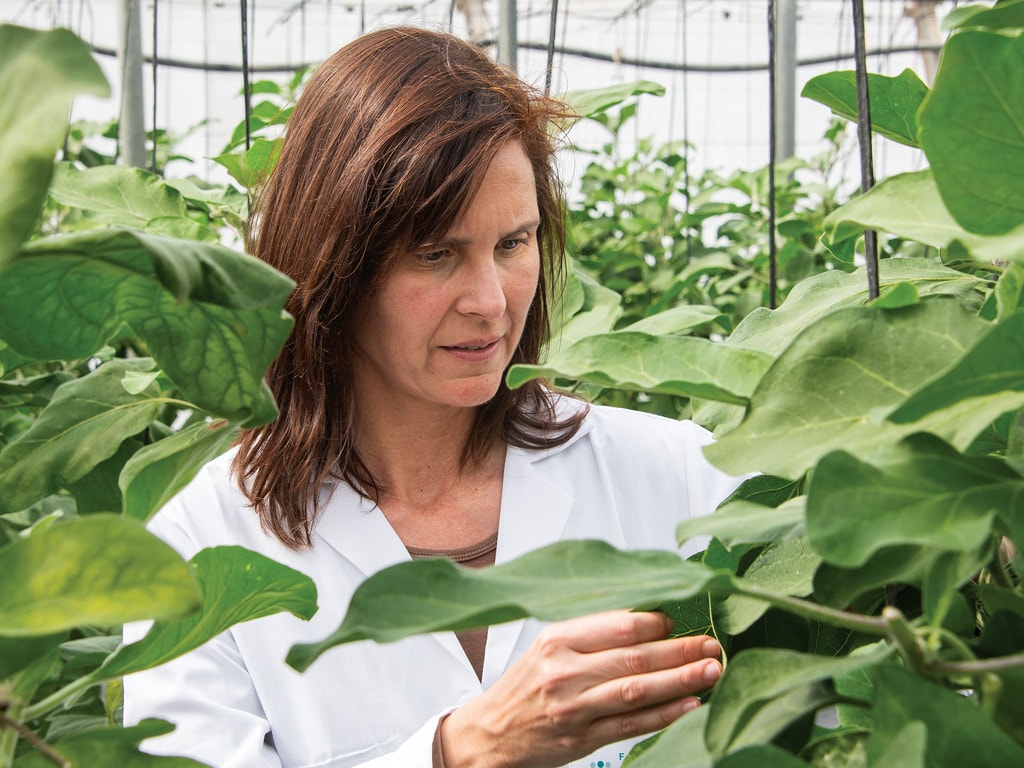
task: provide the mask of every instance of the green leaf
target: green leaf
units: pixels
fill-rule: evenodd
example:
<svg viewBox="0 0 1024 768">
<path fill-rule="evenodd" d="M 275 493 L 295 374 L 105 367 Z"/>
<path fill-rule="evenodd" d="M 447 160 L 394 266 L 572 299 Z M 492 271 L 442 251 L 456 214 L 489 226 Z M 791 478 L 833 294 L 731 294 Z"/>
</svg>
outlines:
<svg viewBox="0 0 1024 768">
<path fill-rule="evenodd" d="M 895 665 L 878 665 L 873 671 L 875 686 L 875 730 L 868 743 L 870 765 L 885 765 L 877 760 L 895 748 L 906 723 L 920 721 L 927 728 L 926 765 L 930 768 L 960 768 L 964 766 L 1001 766 L 1024 765 L 1024 747 L 1016 743 L 996 726 L 973 699 L 924 680 Z"/>
<path fill-rule="evenodd" d="M 743 581 L 775 593 L 801 597 L 809 595 L 813 589 L 813 576 L 822 559 L 808 545 L 805 539 L 800 538 L 774 542 L 763 549 L 743 574 Z M 740 634 L 751 626 L 771 607 L 767 602 L 740 595 L 733 594 L 725 597 L 719 608 L 716 623 L 720 631 L 733 635 Z"/>
<path fill-rule="evenodd" d="M 583 293 L 568 306 L 575 306 L 571 315 L 563 320 L 557 336 L 552 338 L 546 356 L 568 348 L 583 338 L 611 331 L 622 312 L 622 297 L 614 291 L 603 286 L 583 271 L 577 268 L 569 285 L 575 285 Z"/>
<path fill-rule="evenodd" d="M 163 182 L 159 176 L 141 169 L 119 165 L 106 165 L 80 169 L 69 163 L 56 163 L 49 193 L 59 204 L 84 210 L 90 219 L 105 225 L 130 227 L 144 231 L 150 221 L 162 217 L 187 217 L 187 211 L 183 197 L 177 190 Z"/>
<path fill-rule="evenodd" d="M 873 450 L 886 450 L 914 428 L 885 422 L 881 414 L 960 357 L 986 325 L 954 301 L 934 300 L 902 309 L 854 308 L 833 311 L 806 328 L 767 371 L 751 398 L 747 420 L 704 450 L 707 457 L 719 467 L 736 475 L 756 470 L 798 479 L 826 453 L 841 448 L 865 457 Z"/>
<path fill-rule="evenodd" d="M 909 544 L 957 552 L 970 552 L 980 547 L 992 534 L 993 517 L 998 509 L 1009 515 L 1020 506 L 1024 480 L 997 459 L 967 459 L 935 439 L 921 435 L 903 442 L 892 461 L 880 469 L 839 450 L 823 458 L 814 471 L 807 497 L 807 535 L 814 548 L 828 563 L 851 568 L 864 564 L 873 553 L 886 547 Z"/>
<path fill-rule="evenodd" d="M 1024 311 L 1013 314 L 990 328 L 943 374 L 915 392 L 889 414 L 888 419 L 898 425 L 919 420 L 933 412 L 953 405 L 966 398 L 1000 394 L 1004 392 L 1024 392 Z"/>
<path fill-rule="evenodd" d="M 876 759 L 873 764 L 881 766 L 900 766 L 900 768 L 925 768 L 929 764 L 926 760 L 927 726 L 919 721 L 911 721 L 900 727 L 889 741 L 887 747 Z"/>
<path fill-rule="evenodd" d="M 12 637 L 0 636 L 0 681 L 6 681 L 17 673 L 43 658 L 51 656 L 56 660 L 58 648 L 65 637 L 64 632 L 39 636 L 18 636 Z M 0 547 L 0 559 L 4 550 Z"/>
<path fill-rule="evenodd" d="M 573 106 L 580 117 L 591 117 L 604 112 L 634 96 L 644 94 L 650 94 L 658 96 L 664 95 L 667 89 L 662 85 L 651 81 L 641 80 L 604 87 L 592 89 L 570 91 L 563 95 L 563 100 Z"/>
<path fill-rule="evenodd" d="M 317 611 L 317 591 L 314 583 L 308 576 L 257 553 L 237 546 L 223 546 L 200 550 L 191 560 L 202 595 L 202 610 L 184 617 L 156 622 L 144 638 L 115 652 L 91 677 L 96 681 L 115 678 L 162 664 L 200 646 L 235 624 L 286 611 L 306 621 Z"/>
<path fill-rule="evenodd" d="M 778 747 L 770 744 L 746 747 L 730 754 L 715 763 L 715 768 L 807 768 L 807 763 Z"/>
<path fill-rule="evenodd" d="M 620 551 L 601 541 L 564 541 L 536 550 L 508 563 L 484 570 L 464 569 L 445 559 L 428 559 L 394 565 L 375 574 L 358 586 L 340 627 L 321 643 L 293 646 L 286 661 L 300 671 L 306 669 L 322 652 L 336 645 L 366 639 L 388 642 L 427 632 L 481 627 L 531 616 L 545 620 L 558 620 L 616 608 L 654 606 L 666 600 L 682 600 L 717 585 L 726 586 L 733 579 L 728 573 L 717 573 L 668 551 Z"/>
<path fill-rule="evenodd" d="M 689 396 L 699 396 L 732 403 L 744 403 L 770 361 L 767 356 L 757 352 L 719 344 L 700 338 L 650 335 L 639 333 L 616 332 L 586 338 L 552 357 L 543 365 L 515 365 L 508 371 L 507 380 L 510 387 L 517 388 L 530 379 L 541 377 L 562 377 L 608 387 Z"/>
<path fill-rule="evenodd" d="M 863 594 L 877 589 L 879 596 L 885 584 L 904 584 L 919 587 L 930 564 L 942 554 L 941 550 L 917 546 L 905 545 L 901 546 L 887 546 L 871 555 L 862 566 L 854 568 L 844 568 L 825 562 L 817 570 L 814 581 L 816 599 L 823 604 L 844 609 Z"/>
<path fill-rule="evenodd" d="M 213 158 L 215 162 L 227 169 L 230 175 L 247 189 L 254 189 L 262 185 L 276 167 L 283 145 L 283 139 L 278 138 L 271 140 L 256 138 L 249 149 L 243 153 L 225 153 Z"/>
<path fill-rule="evenodd" d="M 1003 235 L 989 236 L 970 232 L 956 222 L 943 202 L 930 169 L 895 175 L 880 182 L 870 190 L 841 206 L 827 216 L 824 223 L 827 239 L 844 239 L 865 229 L 875 229 L 941 249 L 959 243 L 978 260 L 1020 260 L 1024 249 L 1024 224 Z"/>
<path fill-rule="evenodd" d="M 726 343 L 762 351 L 777 356 L 805 329 L 826 315 L 844 308 L 863 305 L 869 303 L 867 279 L 863 268 L 850 273 L 830 270 L 801 281 L 795 285 L 784 303 L 777 310 L 755 309 L 741 321 Z M 945 267 L 929 259 L 900 258 L 882 260 L 879 265 L 879 282 L 882 289 L 904 282 L 913 283 L 920 297 L 948 296 L 955 297 L 969 307 L 978 308 L 982 292 L 987 292 L 987 281 Z"/>
<path fill-rule="evenodd" d="M 73 98 L 81 93 L 104 97 L 109 95 L 109 86 L 85 44 L 67 29 L 55 29 L 44 32 L 11 25 L 0 25 L 0 177 L 4 180 L 0 188 L 0 270 L 30 235 L 39 217 L 51 176 L 54 157 L 62 143 Z"/>
<path fill-rule="evenodd" d="M 738 654 L 731 660 L 714 692 L 705 737 L 709 751 L 718 759 L 733 750 L 769 739 L 795 719 L 827 703 L 831 697 L 820 684 L 833 677 L 883 662 L 891 653 L 887 650 L 835 658 L 772 648 L 750 648 Z"/>
<path fill-rule="evenodd" d="M 633 749 L 622 764 L 622 768 L 712 768 L 712 760 L 704 745 L 703 734 L 710 708 L 704 706 L 681 718 L 660 733 L 657 739 L 638 754 L 639 745 Z"/>
<path fill-rule="evenodd" d="M 942 28 L 948 30 L 976 27 L 992 29 L 1008 29 L 1024 27 L 1024 0 L 1003 0 L 994 7 L 983 5 L 973 5 L 954 7 L 947 16 L 943 19 Z"/>
<path fill-rule="evenodd" d="M 0 570 L 10 588 L 0 591 L 0 635 L 11 636 L 43 635 L 85 624 L 107 625 L 142 619 L 178 617 L 199 607 L 199 597 L 191 574 L 186 564 L 171 547 L 145 529 L 140 523 L 113 515 L 100 514 L 56 524 L 0 549 Z"/>
<path fill-rule="evenodd" d="M 920 111 L 920 139 L 945 204 L 956 220 L 968 230 L 991 235 L 1004 233 L 1019 226 L 1024 218 L 1024 189 L 1018 169 L 1024 166 L 1024 102 L 1020 98 L 1020 75 L 1024 58 L 1024 38 L 974 30 L 967 30 L 951 36 L 944 46 L 933 89 Z"/>
<path fill-rule="evenodd" d="M 27 245 L 0 275 L 0 336 L 19 352 L 41 359 L 74 359 L 87 357 L 128 328 L 188 400 L 214 415 L 256 422 L 271 420 L 277 411 L 261 377 L 276 355 L 291 328 L 291 319 L 281 310 L 293 282 L 260 261 L 218 245 L 168 239 L 125 230 L 93 230 L 74 235 L 46 238 Z"/>
<path fill-rule="evenodd" d="M 165 504 L 190 481 L 201 467 L 226 450 L 238 434 L 237 423 L 220 421 L 211 423 L 197 423 L 161 440 L 144 447 L 125 463 L 119 478 L 119 484 L 123 497 L 123 513 L 127 516 L 145 521 Z"/>
<path fill-rule="evenodd" d="M 928 92 L 928 88 L 912 70 L 906 69 L 894 78 L 869 72 L 868 81 L 870 104 L 871 126 L 874 132 L 908 146 L 919 147 L 916 115 Z M 823 104 L 831 109 L 833 113 L 854 122 L 858 119 L 856 74 L 852 70 L 828 73 L 811 78 L 801 91 L 801 95 Z"/>
<path fill-rule="evenodd" d="M 731 501 L 722 505 L 711 515 L 696 517 L 685 520 L 676 528 L 676 537 L 680 544 L 695 536 L 708 535 L 716 537 L 726 546 L 730 548 L 737 544 L 763 543 L 795 538 L 804 534 L 804 511 L 805 497 L 799 497 L 774 508 L 744 500 Z"/>
<path fill-rule="evenodd" d="M 0 513 L 15 512 L 81 479 L 96 466 L 116 453 L 124 440 L 141 431 L 154 419 L 164 403 L 154 385 L 137 395 L 129 394 L 121 382 L 128 371 L 151 369 L 153 361 L 145 357 L 130 360 L 114 360 L 101 366 L 90 374 L 68 382 L 59 387 L 50 403 L 28 430 L 0 451 Z"/>
<path fill-rule="evenodd" d="M 172 724 L 159 720 L 144 720 L 138 725 L 128 728 L 93 729 L 67 736 L 54 745 L 54 749 L 72 766 L 117 766 L 121 768 L 205 768 L 205 764 L 188 758 L 151 755 L 138 751 L 138 744 L 145 739 L 170 732 L 173 728 Z M 50 758 L 36 751 L 30 751 L 14 762 L 14 768 L 53 768 L 54 764 Z"/>
<path fill-rule="evenodd" d="M 619 330 L 619 332 L 635 332 L 653 335 L 679 335 L 710 324 L 716 322 L 727 322 L 727 317 L 714 307 L 698 305 L 681 305 L 646 317 Z"/>
<path fill-rule="evenodd" d="M 869 305 L 889 309 L 894 309 L 912 305 L 918 303 L 920 299 L 917 293 L 916 289 L 912 283 L 900 283 L 892 287 L 881 293 L 879 297 L 869 304 Z"/>
</svg>

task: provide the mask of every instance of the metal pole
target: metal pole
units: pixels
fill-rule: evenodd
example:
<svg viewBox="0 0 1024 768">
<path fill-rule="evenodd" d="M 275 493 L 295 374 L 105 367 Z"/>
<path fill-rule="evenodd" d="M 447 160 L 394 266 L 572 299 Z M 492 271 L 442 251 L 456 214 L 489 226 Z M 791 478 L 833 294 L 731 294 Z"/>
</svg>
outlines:
<svg viewBox="0 0 1024 768">
<path fill-rule="evenodd" d="M 517 9 L 516 0 L 499 0 L 499 23 L 497 57 L 498 62 L 507 66 L 517 71 L 517 50 L 518 46 L 517 29 Z"/>
<path fill-rule="evenodd" d="M 796 94 L 797 50 L 797 23 L 796 0 L 779 0 L 777 22 L 776 112 L 777 128 L 775 149 L 779 160 L 794 156 L 795 150 Z"/>
<path fill-rule="evenodd" d="M 119 52 L 122 90 L 118 137 L 119 145 L 119 160 L 123 164 L 142 168 L 146 166 L 143 91 L 143 61 L 141 49 L 141 32 L 139 0 L 122 0 L 120 7 L 120 29 Z"/>
</svg>

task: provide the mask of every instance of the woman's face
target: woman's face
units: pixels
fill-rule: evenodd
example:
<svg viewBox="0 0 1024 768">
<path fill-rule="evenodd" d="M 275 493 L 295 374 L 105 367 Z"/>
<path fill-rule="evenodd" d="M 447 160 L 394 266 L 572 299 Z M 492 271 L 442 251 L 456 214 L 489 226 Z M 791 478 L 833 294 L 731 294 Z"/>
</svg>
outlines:
<svg viewBox="0 0 1024 768">
<path fill-rule="evenodd" d="M 519 143 L 511 142 L 498 151 L 463 216 L 441 240 L 399 255 L 392 271 L 364 309 L 354 327 L 356 354 L 354 377 L 357 410 L 376 406 L 400 413 L 411 407 L 445 406 L 466 408 L 481 405 L 494 396 L 520 339 L 538 284 L 540 261 L 537 239 L 539 216 L 535 181 L 530 161 Z"/>
</svg>

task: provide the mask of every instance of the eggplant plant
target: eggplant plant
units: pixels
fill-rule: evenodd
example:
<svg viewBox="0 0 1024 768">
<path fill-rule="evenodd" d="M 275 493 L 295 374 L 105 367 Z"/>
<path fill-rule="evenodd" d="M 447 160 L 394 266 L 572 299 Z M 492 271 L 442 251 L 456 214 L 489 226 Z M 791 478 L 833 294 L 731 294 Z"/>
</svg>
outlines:
<svg viewBox="0 0 1024 768">
<path fill-rule="evenodd" d="M 337 644 L 369 638 L 385 643 L 415 633 L 534 617 L 553 621 L 610 608 L 661 609 L 676 619 L 678 633 L 715 633 L 725 648 L 726 670 L 706 705 L 638 747 L 626 760 L 632 768 L 796 768 L 806 766 L 949 768 L 1024 765 L 1024 402 L 1024 106 L 1024 0 L 957 8 L 932 89 L 911 74 L 869 77 L 873 131 L 922 150 L 929 168 L 889 178 L 826 216 L 820 233 L 826 246 L 848 254 L 850 243 L 867 228 L 922 245 L 930 257 L 892 257 L 880 261 L 880 296 L 871 299 L 864 269 L 830 269 L 797 282 L 779 309 L 754 309 L 721 343 L 682 333 L 718 313 L 704 306 L 613 328 L 615 296 L 586 278 L 570 293 L 565 340 L 541 366 L 511 368 L 511 386 L 536 376 L 691 398 L 694 418 L 714 430 L 717 440 L 705 453 L 714 464 L 736 474 L 755 473 L 713 515 L 681 524 L 677 537 L 711 536 L 707 550 L 689 561 L 667 552 L 617 552 L 600 542 L 562 542 L 489 570 L 471 571 L 440 561 L 403 564 L 374 575 L 358 590 L 340 627 L 320 643 L 293 647 L 289 660 L 299 670 Z M 857 116 L 853 73 L 837 72 L 812 79 L 803 92 L 845 118 Z"/>
<path fill-rule="evenodd" d="M 77 94 L 107 95 L 109 87 L 85 45 L 67 30 L 40 31 L 0 25 L 0 253 L 0 573 L 0 768 L 63 765 L 193 766 L 195 761 L 139 754 L 138 742 L 171 726 L 154 720 L 124 730 L 119 723 L 120 677 L 178 656 L 238 622 L 286 610 L 306 619 L 316 610 L 316 588 L 306 576 L 238 547 L 206 549 L 187 563 L 143 526 L 146 519 L 190 479 L 201 465 L 228 447 L 240 427 L 274 419 L 277 409 L 261 378 L 288 334 L 292 322 L 282 308 L 292 281 L 253 258 L 226 248 L 180 191 L 147 172 L 107 165 L 88 170 L 53 162 L 64 139 L 70 105 Z M 149 634 L 136 644 L 120 648 L 120 623 L 148 619 L 155 622 Z M 83 207 L 83 215 L 61 219 L 47 203 L 48 193 L 62 205 Z"/>
</svg>

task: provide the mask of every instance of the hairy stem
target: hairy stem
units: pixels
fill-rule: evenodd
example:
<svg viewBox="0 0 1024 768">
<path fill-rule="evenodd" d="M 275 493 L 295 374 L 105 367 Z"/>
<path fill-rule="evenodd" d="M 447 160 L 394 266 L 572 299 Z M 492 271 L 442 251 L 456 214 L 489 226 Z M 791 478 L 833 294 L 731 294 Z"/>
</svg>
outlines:
<svg viewBox="0 0 1024 768">
<path fill-rule="evenodd" d="M 961 674 L 969 676 L 977 676 L 982 674 L 1016 668 L 1024 666 L 1024 652 L 1007 656 L 969 661 L 947 661 L 937 660 L 932 662 L 928 665 L 930 670 L 950 674 Z"/>
<path fill-rule="evenodd" d="M 883 637 L 888 634 L 887 625 L 884 619 L 835 609 L 798 598 L 773 592 L 748 583 L 741 583 L 736 591 L 737 594 L 762 600 L 796 614 L 827 623 Z"/>
</svg>

